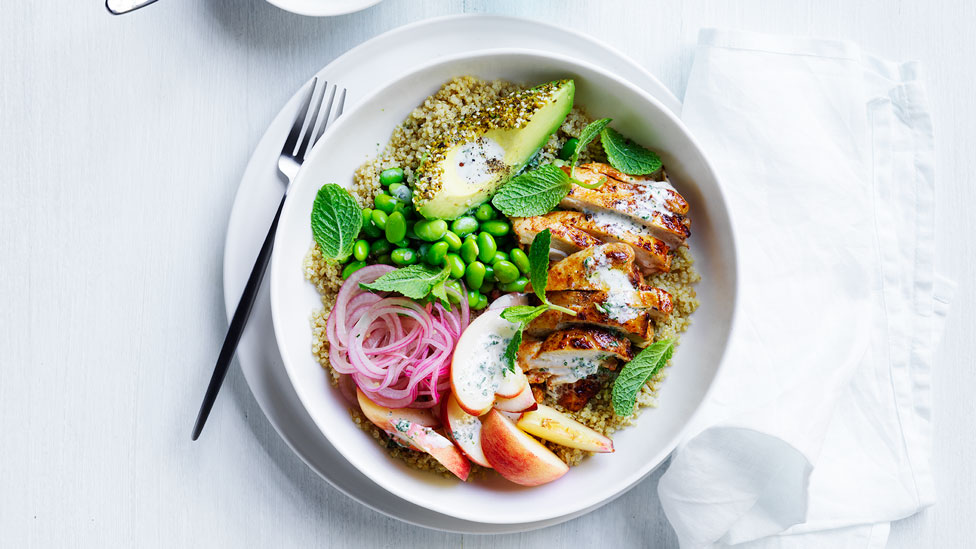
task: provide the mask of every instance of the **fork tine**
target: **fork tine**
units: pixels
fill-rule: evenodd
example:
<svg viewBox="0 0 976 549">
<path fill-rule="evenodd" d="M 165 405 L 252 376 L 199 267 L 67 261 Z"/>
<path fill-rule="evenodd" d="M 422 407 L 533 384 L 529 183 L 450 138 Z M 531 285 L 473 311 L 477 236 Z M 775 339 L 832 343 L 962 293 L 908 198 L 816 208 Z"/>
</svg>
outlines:
<svg viewBox="0 0 976 549">
<path fill-rule="evenodd" d="M 282 149 L 282 153 L 288 156 L 292 156 L 305 122 L 307 113 L 313 97 L 317 82 L 317 77 L 313 79 L 307 96 L 303 102 L 303 105 L 296 117 L 285 143 Z"/>
<path fill-rule="evenodd" d="M 327 114 L 323 121 L 323 122 L 319 129 L 315 138 L 315 143 L 323 135 L 330 121 L 334 121 L 336 119 L 342 114 L 343 110 L 346 93 L 346 89 L 344 87 L 340 92 L 335 112 L 330 116 L 329 110 L 326 110 Z M 330 98 L 330 111 L 332 104 L 332 98 Z M 333 91 L 333 98 L 335 93 L 336 87 Z"/>
<path fill-rule="evenodd" d="M 294 157 L 300 162 L 304 160 L 310 144 L 314 144 L 315 129 L 326 93 L 329 89 L 328 81 L 323 81 L 323 86 L 321 86 L 321 93 L 316 94 L 314 101 L 314 109 L 311 115 L 307 118 L 308 124 Z M 329 104 L 326 108 L 326 117 L 331 108 L 331 97 Z"/>
</svg>

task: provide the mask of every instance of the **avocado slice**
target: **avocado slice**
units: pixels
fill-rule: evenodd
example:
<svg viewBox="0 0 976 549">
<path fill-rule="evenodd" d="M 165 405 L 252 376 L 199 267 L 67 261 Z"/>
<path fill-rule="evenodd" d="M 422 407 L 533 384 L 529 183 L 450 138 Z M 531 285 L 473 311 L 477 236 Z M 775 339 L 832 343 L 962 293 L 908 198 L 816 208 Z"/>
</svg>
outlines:
<svg viewBox="0 0 976 549">
<path fill-rule="evenodd" d="M 560 126 L 572 107 L 575 89 L 574 80 L 558 80 L 504 97 L 487 107 L 476 111 L 461 121 L 457 130 L 450 132 L 432 147 L 424 164 L 417 170 L 414 180 L 414 202 L 418 212 L 428 219 L 455 219 L 470 209 L 487 201 L 498 188 L 518 173 L 547 142 L 549 138 Z"/>
</svg>

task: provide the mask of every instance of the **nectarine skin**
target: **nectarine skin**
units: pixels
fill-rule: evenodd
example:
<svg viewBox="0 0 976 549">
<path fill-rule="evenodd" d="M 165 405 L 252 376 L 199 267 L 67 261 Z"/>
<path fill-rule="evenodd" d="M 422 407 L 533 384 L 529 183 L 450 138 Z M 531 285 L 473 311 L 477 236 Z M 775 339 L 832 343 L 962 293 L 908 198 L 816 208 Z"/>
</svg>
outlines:
<svg viewBox="0 0 976 549">
<path fill-rule="evenodd" d="M 554 481 L 568 472 L 568 466 L 549 450 L 535 439 L 518 429 L 514 423 L 497 410 L 492 409 L 482 420 L 482 449 L 489 463 L 505 478 L 517 484 L 528 486 L 536 486 Z"/>
</svg>

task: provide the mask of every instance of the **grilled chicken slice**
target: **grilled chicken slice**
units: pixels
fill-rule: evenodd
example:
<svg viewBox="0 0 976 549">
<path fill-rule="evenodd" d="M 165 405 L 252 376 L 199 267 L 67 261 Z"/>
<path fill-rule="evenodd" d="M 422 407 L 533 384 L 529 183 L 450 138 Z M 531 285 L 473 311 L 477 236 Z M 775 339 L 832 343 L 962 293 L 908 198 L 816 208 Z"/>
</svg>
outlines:
<svg viewBox="0 0 976 549">
<path fill-rule="evenodd" d="M 535 355 L 527 359 L 529 369 L 548 374 L 547 385 L 570 383 L 597 373 L 600 367 L 612 370 L 616 368 L 618 360 L 629 361 L 633 356 L 633 350 L 629 339 L 616 333 L 595 327 L 575 327 L 552 333 L 543 341 Z"/>
<path fill-rule="evenodd" d="M 554 259 L 559 259 L 589 247 L 601 244 L 600 240 L 579 229 L 542 216 L 523 218 L 511 218 L 513 230 L 521 243 L 526 245 L 530 244 L 538 233 L 548 228 L 552 235 L 550 255 Z"/>
<path fill-rule="evenodd" d="M 601 291 L 560 291 L 549 292 L 547 296 L 552 303 L 569 309 L 577 313 L 575 316 L 552 309 L 547 311 L 535 319 L 527 326 L 526 335 L 542 339 L 557 330 L 580 325 L 593 325 L 622 332 L 636 345 L 643 348 L 654 340 L 653 312 L 646 308 L 637 308 L 621 304 L 630 301 L 642 301 L 636 292 L 622 299 Z"/>
<path fill-rule="evenodd" d="M 680 215 L 686 215 L 690 208 L 685 198 L 673 188 L 667 176 L 662 169 L 652 174 L 637 176 L 627 175 L 607 164 L 601 163 L 589 163 L 580 166 L 580 168 L 589 170 L 626 184 L 648 185 L 655 189 L 666 191 L 662 197 L 670 211 Z"/>
<path fill-rule="evenodd" d="M 614 243 L 590 247 L 575 253 L 551 266 L 549 272 L 547 291 L 574 290 L 592 290 L 616 292 L 627 292 L 643 287 L 643 277 L 635 265 L 636 253 L 631 246 L 621 243 Z"/>
<path fill-rule="evenodd" d="M 670 271 L 671 261 L 670 249 L 665 242 L 651 235 L 646 228 L 633 222 L 628 218 L 622 215 L 609 213 L 591 214 L 573 211 L 554 211 L 543 216 L 549 220 L 581 230 L 604 242 L 623 242 L 633 247 L 642 270 L 646 274 Z"/>
<path fill-rule="evenodd" d="M 607 179 L 599 189 L 589 189 L 575 184 L 559 204 L 565 208 L 598 213 L 615 212 L 623 215 L 647 228 L 652 234 L 672 247 L 680 247 L 690 235 L 690 220 L 677 211 L 687 211 L 687 202 L 665 182 L 633 183 L 619 181 L 585 168 L 576 168 L 575 178 L 584 182 L 595 183 Z M 564 171 L 569 172 L 568 167 L 564 167 Z"/>
</svg>

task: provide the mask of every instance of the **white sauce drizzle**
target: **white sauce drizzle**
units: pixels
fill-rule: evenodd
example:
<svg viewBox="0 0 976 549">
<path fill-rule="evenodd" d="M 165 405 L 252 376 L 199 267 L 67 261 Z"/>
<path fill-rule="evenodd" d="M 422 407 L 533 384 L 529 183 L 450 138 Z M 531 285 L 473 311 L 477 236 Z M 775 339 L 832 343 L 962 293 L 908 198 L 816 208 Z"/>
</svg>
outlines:
<svg viewBox="0 0 976 549">
<path fill-rule="evenodd" d="M 593 255 L 582 262 L 587 279 L 604 288 L 607 292 L 607 300 L 600 305 L 609 318 L 621 323 L 627 322 L 634 319 L 639 315 L 639 311 L 628 304 L 636 291 L 626 273 L 612 265 L 608 257 L 599 251 L 594 251 Z"/>
</svg>

